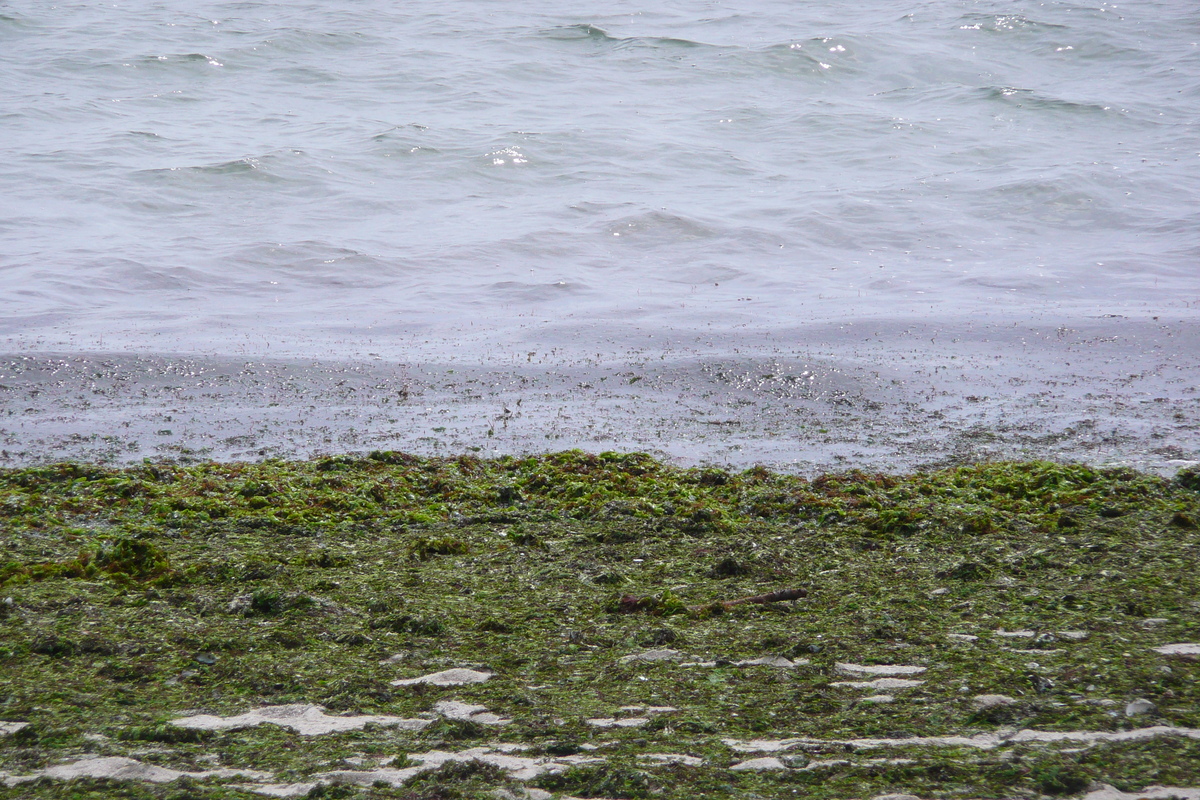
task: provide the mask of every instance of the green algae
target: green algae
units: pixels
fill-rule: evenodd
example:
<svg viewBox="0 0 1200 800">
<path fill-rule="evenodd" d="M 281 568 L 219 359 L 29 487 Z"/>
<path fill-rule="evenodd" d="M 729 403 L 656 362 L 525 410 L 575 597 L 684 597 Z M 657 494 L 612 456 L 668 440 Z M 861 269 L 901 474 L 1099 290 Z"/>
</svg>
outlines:
<svg viewBox="0 0 1200 800">
<path fill-rule="evenodd" d="M 555 754 L 597 745 L 607 761 L 538 779 L 551 792 L 610 797 L 870 796 L 894 789 L 930 796 L 1075 795 L 1094 780 L 1140 788 L 1156 768 L 1180 786 L 1200 781 L 1197 742 L 1172 738 L 1107 744 L 1075 752 L 1026 745 L 996 750 L 906 748 L 848 754 L 844 746 L 789 752 L 791 761 L 846 759 L 848 764 L 767 773 L 729 772 L 742 759 L 722 740 L 967 735 L 1006 728 L 1115 731 L 1155 724 L 1200 728 L 1199 665 L 1155 653 L 1155 645 L 1200 639 L 1200 512 L 1200 479 L 1191 471 L 1169 480 L 1125 470 L 1037 462 L 987 464 L 908 476 L 849 473 L 810 480 L 761 470 L 680 469 L 642 455 L 569 452 L 533 458 L 422 459 L 398 453 L 257 464 L 146 465 L 120 470 L 73 464 L 0 472 L 0 528 L 4 549 L 0 613 L 0 719 L 31 723 L 0 742 L 0 770 L 19 775 L 81 754 L 126 755 L 178 769 L 206 769 L 213 753 L 223 765 L 274 771 L 279 781 L 299 780 L 349 762 L 504 741 Z M 237 714 L 263 704 L 317 703 L 334 712 L 416 716 L 448 697 L 481 705 L 514 722 L 501 728 L 444 719 L 417 733 L 379 727 L 309 738 L 270 726 L 200 735 L 166 724 L 183 712 Z M 482 771 L 445 769 L 403 788 L 368 788 L 378 797 L 482 797 L 507 779 Z M 837 664 L 922 665 L 922 685 L 896 692 L 891 704 L 864 703 Z M 488 683 L 462 687 L 393 687 L 390 681 L 459 666 L 495 671 Z M 168 797 L 181 787 L 77 781 L 75 796 Z M 807 599 L 690 615 L 687 608 L 790 588 L 807 589 Z M 600 729 L 586 723 L 632 705 L 676 707 L 641 727 Z M 629 653 L 670 646 L 709 668 L 620 660 Z M 63 784 L 45 781 L 0 790 L 0 797 L 70 796 Z M 704 757 L 705 766 L 646 765 L 637 756 L 665 751 Z M 184 789 L 212 798 L 255 795 L 206 780 Z M 652 598 L 657 615 L 619 613 L 621 597 Z M 769 654 L 807 662 L 790 669 L 735 664 Z M 1008 694 L 1014 703 L 981 711 L 971 701 L 978 694 Z M 1149 716 L 1126 718 L 1122 708 L 1136 697 L 1155 703 Z"/>
</svg>

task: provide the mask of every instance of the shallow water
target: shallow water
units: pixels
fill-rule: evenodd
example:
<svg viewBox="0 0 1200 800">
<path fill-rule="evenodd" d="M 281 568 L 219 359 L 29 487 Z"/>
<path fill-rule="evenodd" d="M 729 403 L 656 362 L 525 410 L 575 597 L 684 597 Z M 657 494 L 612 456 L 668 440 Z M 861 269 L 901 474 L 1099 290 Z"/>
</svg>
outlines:
<svg viewBox="0 0 1200 800">
<path fill-rule="evenodd" d="M 512 12 L 484 2 L 394 4 L 378 2 L 35 3 L 19 0 L 0 8 L 0 280 L 0 333 L 13 349 L 245 352 L 353 357 L 430 348 L 456 360 L 496 359 L 542 344 L 599 351 L 626 336 L 726 335 L 842 319 L 1063 318 L 1115 313 L 1193 318 L 1200 301 L 1200 20 L 1192 3 L 968 2 L 839 2 L 611 3 L 534 3 Z"/>
</svg>

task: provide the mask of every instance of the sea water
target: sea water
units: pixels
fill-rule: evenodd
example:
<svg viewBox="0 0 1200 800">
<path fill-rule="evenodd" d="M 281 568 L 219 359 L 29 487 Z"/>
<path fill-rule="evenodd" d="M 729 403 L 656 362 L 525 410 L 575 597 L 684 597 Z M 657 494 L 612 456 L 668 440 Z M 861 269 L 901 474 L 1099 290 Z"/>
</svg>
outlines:
<svg viewBox="0 0 1200 800">
<path fill-rule="evenodd" d="M 773 0 L 497 3 L 489 0 L 265 2 L 7 0 L 0 4 L 0 335 L 10 349 L 304 352 L 348 356 L 401 351 L 415 341 L 462 345 L 470 358 L 571 334 L 584 350 L 620 329 L 648 336 L 712 335 L 836 320 L 1179 312 L 1200 305 L 1200 11 L 1193 0 L 1132 0 L 1127 3 L 1012 0 Z"/>
</svg>

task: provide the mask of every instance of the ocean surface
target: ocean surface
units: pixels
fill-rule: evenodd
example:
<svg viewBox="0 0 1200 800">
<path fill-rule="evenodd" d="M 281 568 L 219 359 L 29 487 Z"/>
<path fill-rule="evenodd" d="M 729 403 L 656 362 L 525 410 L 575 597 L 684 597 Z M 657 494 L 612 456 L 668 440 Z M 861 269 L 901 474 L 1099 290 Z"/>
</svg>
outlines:
<svg viewBox="0 0 1200 800">
<path fill-rule="evenodd" d="M 646 338 L 722 335 L 842 320 L 1040 318 L 1198 313 L 1200 305 L 1200 8 L 1194 0 L 1132 0 L 1128 3 L 923 0 L 544 2 L 325 0 L 319 2 L 67 1 L 0 0 L 0 338 L 10 352 L 32 349 L 394 356 L 431 341 L 456 358 L 494 358 L 547 343 L 593 350 L 633 331 Z"/>
</svg>

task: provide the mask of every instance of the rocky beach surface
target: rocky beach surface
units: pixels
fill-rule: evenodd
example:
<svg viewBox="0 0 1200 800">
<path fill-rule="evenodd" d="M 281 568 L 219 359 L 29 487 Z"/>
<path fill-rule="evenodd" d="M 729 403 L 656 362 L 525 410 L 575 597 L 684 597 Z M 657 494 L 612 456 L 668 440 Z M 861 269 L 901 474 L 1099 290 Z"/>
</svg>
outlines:
<svg viewBox="0 0 1200 800">
<path fill-rule="evenodd" d="M 0 568 L 0 797 L 694 798 L 751 797 L 887 798 L 1196 797 L 1200 762 L 1200 470 L 1181 470 L 1172 480 L 1125 468 L 1004 461 L 896 476 L 854 471 L 808 479 L 764 469 L 676 468 L 645 455 L 572 451 L 540 456 L 423 458 L 393 450 L 368 455 L 185 465 L 151 461 L 125 468 L 68 463 L 0 471 L 4 561 Z"/>
<path fill-rule="evenodd" d="M 623 798 L 1087 798 L 1200 798 L 1200 471 L 1200 336 L 1186 323 L 1120 317 L 1041 326 L 860 323 L 726 339 L 648 342 L 629 335 L 588 356 L 569 335 L 506 357 L 463 359 L 444 347 L 333 360 L 294 353 L 282 357 L 16 352 L 0 364 L 0 667 L 0 798 L 120 797 Z"/>
</svg>

